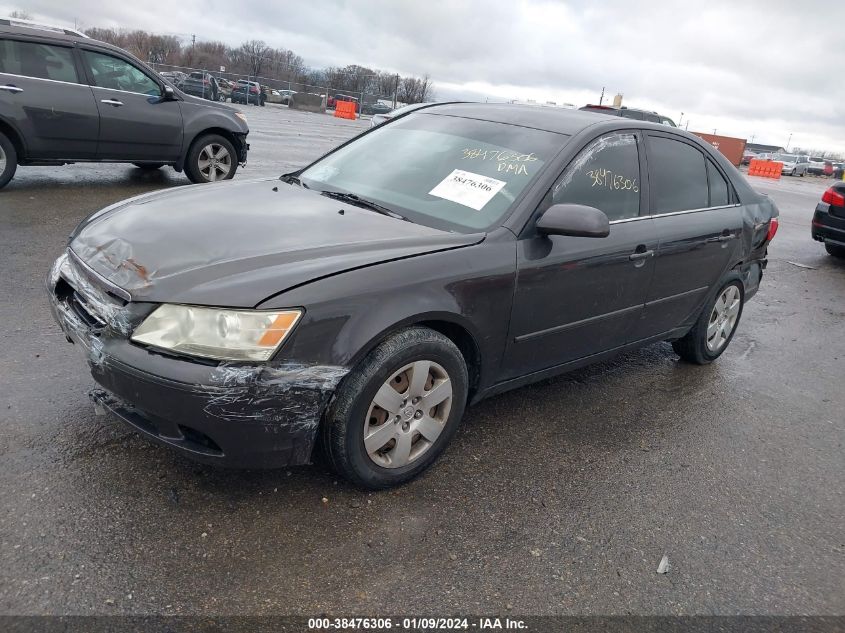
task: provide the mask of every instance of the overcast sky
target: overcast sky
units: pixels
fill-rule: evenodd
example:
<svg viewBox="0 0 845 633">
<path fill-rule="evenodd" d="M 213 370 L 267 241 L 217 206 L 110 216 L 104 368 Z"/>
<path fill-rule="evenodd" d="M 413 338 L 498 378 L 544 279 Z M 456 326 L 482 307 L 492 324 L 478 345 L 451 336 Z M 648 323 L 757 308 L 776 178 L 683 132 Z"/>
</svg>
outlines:
<svg viewBox="0 0 845 633">
<path fill-rule="evenodd" d="M 222 40 L 234 46 L 248 39 L 262 39 L 270 45 L 294 50 L 311 66 L 358 64 L 401 73 L 431 76 L 438 99 L 506 100 L 515 99 L 577 104 L 597 103 L 603 86 L 609 98 L 622 92 L 625 105 L 658 111 L 676 120 L 690 121 L 689 129 L 785 146 L 792 133 L 791 146 L 845 151 L 845 42 L 842 35 L 845 7 L 843 0 L 743 0 L 654 1 L 638 0 L 573 0 L 549 2 L 526 0 L 306 0 L 180 0 L 176 2 L 104 2 L 100 0 L 0 0 L 0 17 L 18 8 L 52 23 L 143 29 L 201 40 Z"/>
</svg>

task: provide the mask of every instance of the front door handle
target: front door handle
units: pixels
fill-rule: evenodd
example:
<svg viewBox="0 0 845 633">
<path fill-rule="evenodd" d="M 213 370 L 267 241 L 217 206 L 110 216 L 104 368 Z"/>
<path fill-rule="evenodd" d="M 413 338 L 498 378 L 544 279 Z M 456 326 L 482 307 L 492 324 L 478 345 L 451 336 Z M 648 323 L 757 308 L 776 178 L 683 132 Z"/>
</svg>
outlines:
<svg viewBox="0 0 845 633">
<path fill-rule="evenodd" d="M 111 105 L 115 107 L 119 107 L 125 105 L 121 101 L 114 99 L 105 99 L 100 101 L 102 103 L 110 105 Z"/>
<path fill-rule="evenodd" d="M 736 234 L 730 234 L 726 235 L 721 235 L 718 239 L 719 242 L 726 242 L 732 240 L 736 238 Z"/>
<path fill-rule="evenodd" d="M 13 93 L 19 93 L 23 92 L 23 89 L 13 85 L 2 85 L 1 87 L 0 85 L 0 90 L 1 90 Z"/>
<path fill-rule="evenodd" d="M 641 252 L 635 252 L 629 255 L 629 260 L 634 261 L 641 260 L 645 259 L 654 255 L 654 250 L 646 250 Z"/>
</svg>

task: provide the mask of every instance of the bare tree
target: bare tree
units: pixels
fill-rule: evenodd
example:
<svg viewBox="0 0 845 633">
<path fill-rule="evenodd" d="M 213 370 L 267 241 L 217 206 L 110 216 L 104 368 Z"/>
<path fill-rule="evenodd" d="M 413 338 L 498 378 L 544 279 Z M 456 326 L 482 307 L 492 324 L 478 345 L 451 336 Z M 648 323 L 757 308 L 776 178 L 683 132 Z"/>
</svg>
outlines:
<svg viewBox="0 0 845 633">
<path fill-rule="evenodd" d="M 433 98 L 433 84 L 427 74 L 423 78 L 407 77 L 402 78 L 400 82 L 397 97 L 398 100 L 406 104 L 421 103 Z"/>
<path fill-rule="evenodd" d="M 219 41 L 198 42 L 193 45 L 184 45 L 177 36 L 156 34 L 144 31 L 94 27 L 86 30 L 89 36 L 128 50 L 140 58 L 152 63 L 203 69 L 215 71 L 221 66 L 226 66 L 228 73 L 255 76 L 266 75 L 270 82 L 289 82 L 292 88 L 296 83 L 301 90 L 322 92 L 327 88 L 334 94 L 338 92 L 358 95 L 363 92 L 370 100 L 374 94 L 388 98 L 396 94 L 399 101 L 409 104 L 433 99 L 432 83 L 429 78 L 406 77 L 358 65 L 313 69 L 306 66 L 302 58 L 293 51 L 283 48 L 272 48 L 260 40 L 247 41 L 234 49 Z"/>
<path fill-rule="evenodd" d="M 238 50 L 241 53 L 242 59 L 248 63 L 250 74 L 254 76 L 259 76 L 268 59 L 268 54 L 271 50 L 263 40 L 252 40 L 243 44 Z"/>
<path fill-rule="evenodd" d="M 9 18 L 13 19 L 26 20 L 33 20 L 32 15 L 27 12 L 23 10 L 16 10 L 9 13 Z"/>
</svg>

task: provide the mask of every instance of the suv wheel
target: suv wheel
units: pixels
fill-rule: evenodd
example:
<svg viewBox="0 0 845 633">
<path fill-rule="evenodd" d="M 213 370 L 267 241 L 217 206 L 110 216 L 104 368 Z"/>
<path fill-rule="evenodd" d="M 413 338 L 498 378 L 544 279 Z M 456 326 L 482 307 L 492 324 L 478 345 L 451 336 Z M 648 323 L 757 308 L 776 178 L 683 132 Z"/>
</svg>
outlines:
<svg viewBox="0 0 845 633">
<path fill-rule="evenodd" d="M 368 489 L 383 489 L 406 482 L 427 469 L 444 450 L 456 432 L 463 414 L 467 396 L 467 370 L 462 354 L 451 340 L 439 333 L 424 327 L 412 327 L 390 336 L 364 358 L 342 382 L 326 415 L 322 432 L 324 450 L 336 472 L 357 484 Z"/>
<path fill-rule="evenodd" d="M 828 243 L 825 243 L 825 248 L 828 254 L 835 257 L 840 258 L 845 258 L 845 247 Z M 2 182 L 1 178 L 0 182 Z"/>
<path fill-rule="evenodd" d="M 207 134 L 194 141 L 188 153 L 185 168 L 188 178 L 194 183 L 204 183 L 230 179 L 234 176 L 238 165 L 236 152 L 232 143 L 224 137 L 216 134 Z"/>
<path fill-rule="evenodd" d="M 0 133 L 0 188 L 4 187 L 12 179 L 17 167 L 17 154 L 14 146 L 8 138 L 2 133 Z"/>
<path fill-rule="evenodd" d="M 696 323 L 687 335 L 672 343 L 673 349 L 683 360 L 698 364 L 708 364 L 720 356 L 728 346 L 738 326 L 743 309 L 744 291 L 741 281 L 734 279 L 722 286 L 714 298 L 705 307 Z"/>
</svg>

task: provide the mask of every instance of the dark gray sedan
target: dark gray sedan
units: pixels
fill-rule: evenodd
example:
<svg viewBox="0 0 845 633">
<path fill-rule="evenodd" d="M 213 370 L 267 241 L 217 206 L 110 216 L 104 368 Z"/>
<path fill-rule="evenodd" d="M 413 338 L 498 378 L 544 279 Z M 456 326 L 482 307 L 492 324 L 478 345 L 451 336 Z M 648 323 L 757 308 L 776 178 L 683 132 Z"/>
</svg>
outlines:
<svg viewBox="0 0 845 633">
<path fill-rule="evenodd" d="M 712 147 L 680 129 L 583 112 L 500 105 L 444 104 L 422 108 L 366 132 L 303 169 L 280 179 L 151 193 L 101 210 L 82 222 L 48 275 L 53 313 L 70 340 L 81 345 L 96 383 L 93 399 L 146 436 L 204 462 L 242 467 L 275 467 L 309 462 L 317 444 L 340 474 L 365 487 L 381 488 L 405 482 L 431 465 L 455 434 L 468 403 L 651 343 L 669 340 L 683 360 L 704 365 L 724 353 L 739 323 L 744 303 L 756 293 L 766 264 L 766 249 L 777 227 L 777 211 Z"/>
</svg>

